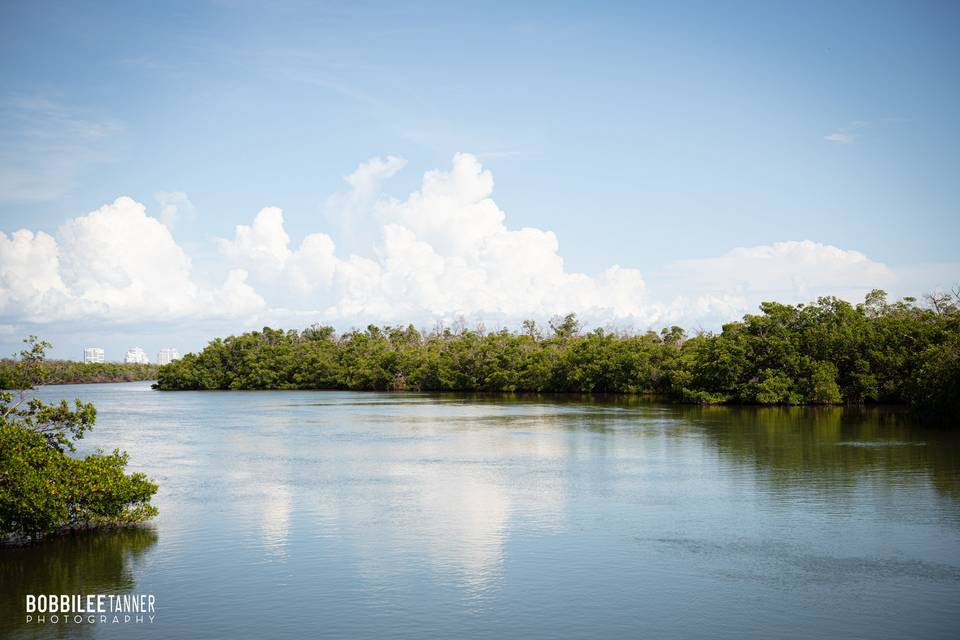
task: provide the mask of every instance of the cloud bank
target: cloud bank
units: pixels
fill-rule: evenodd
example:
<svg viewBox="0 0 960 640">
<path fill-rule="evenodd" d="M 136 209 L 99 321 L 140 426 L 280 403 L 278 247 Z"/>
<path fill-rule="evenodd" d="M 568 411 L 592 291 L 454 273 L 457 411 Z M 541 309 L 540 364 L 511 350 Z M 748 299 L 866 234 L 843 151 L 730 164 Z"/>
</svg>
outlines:
<svg viewBox="0 0 960 640">
<path fill-rule="evenodd" d="M 190 259 L 177 244 L 167 228 L 158 219 L 148 216 L 144 206 L 127 197 L 121 197 L 97 210 L 65 222 L 55 238 L 43 232 L 16 231 L 9 237 L 0 231 L 0 317 L 10 321 L 33 323 L 96 321 L 131 323 L 242 316 L 263 307 L 265 302 L 246 282 L 246 272 L 231 269 L 221 287 L 205 288 L 194 283 Z"/>
<path fill-rule="evenodd" d="M 262 208 L 247 224 L 236 225 L 232 237 L 214 240 L 223 269 L 217 284 L 210 285 L 213 274 L 196 274 L 190 258 L 171 236 L 170 228 L 184 211 L 194 214 L 188 197 L 180 192 L 158 194 L 158 217 L 149 216 L 145 206 L 126 197 L 66 222 L 55 235 L 23 229 L 0 237 L 0 323 L 98 322 L 137 324 L 214 318 L 234 322 L 237 329 L 269 322 L 297 326 L 317 321 L 343 326 L 373 322 L 412 322 L 420 324 L 462 318 L 508 325 L 574 311 L 591 324 L 643 328 L 673 323 L 713 326 L 752 310 L 763 298 L 796 302 L 830 294 L 855 299 L 874 287 L 894 289 L 910 285 L 899 272 L 858 252 L 806 240 L 737 248 L 714 258 L 678 261 L 657 270 L 650 285 L 634 267 L 616 264 L 594 275 L 568 270 L 557 236 L 549 230 L 508 227 L 506 215 L 493 200 L 494 178 L 473 154 L 456 154 L 449 169 L 425 172 L 419 188 L 403 199 L 380 196 L 382 183 L 404 167 L 405 161 L 394 157 L 370 159 L 345 178 L 346 190 L 327 199 L 331 230 L 350 248 L 344 251 L 327 231 L 316 231 L 294 243 L 285 228 L 284 211 L 275 207 Z"/>
</svg>

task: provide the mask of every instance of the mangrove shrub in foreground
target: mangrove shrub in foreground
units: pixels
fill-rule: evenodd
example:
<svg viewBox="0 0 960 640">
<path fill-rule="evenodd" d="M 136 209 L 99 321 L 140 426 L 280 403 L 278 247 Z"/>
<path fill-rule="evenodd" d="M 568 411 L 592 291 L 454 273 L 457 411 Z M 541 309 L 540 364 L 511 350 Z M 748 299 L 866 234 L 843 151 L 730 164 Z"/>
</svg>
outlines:
<svg viewBox="0 0 960 640">
<path fill-rule="evenodd" d="M 315 326 L 299 332 L 270 329 L 211 341 L 203 350 L 159 369 L 158 389 L 320 389 L 614 393 L 653 393 L 682 402 L 778 404 L 909 403 L 947 414 L 960 415 L 960 313 L 955 296 L 929 296 L 929 305 L 919 305 L 912 297 L 888 304 L 885 293 L 876 289 L 857 306 L 830 296 L 805 306 L 763 302 L 758 313 L 724 325 L 721 332 L 690 336 L 678 326 L 638 335 L 597 330 L 583 333 L 574 315 L 553 321 L 546 335 L 531 321 L 524 322 L 521 332 L 439 329 L 425 334 L 412 327 L 376 327 L 337 335 L 331 327 Z"/>
<path fill-rule="evenodd" d="M 30 348 L 21 352 L 15 379 L 21 387 L 18 393 L 0 391 L 0 542 L 33 538 L 71 528 L 122 525 L 142 522 L 158 513 L 149 501 L 158 488 L 141 473 L 126 474 L 127 455 L 117 450 L 109 454 L 99 453 L 76 459 L 67 453 L 75 451 L 75 443 L 95 422 L 96 413 L 93 405 L 76 400 L 72 406 L 65 401 L 55 404 L 46 404 L 28 395 L 28 389 L 44 381 L 43 354 L 49 344 L 30 338 Z"/>
</svg>

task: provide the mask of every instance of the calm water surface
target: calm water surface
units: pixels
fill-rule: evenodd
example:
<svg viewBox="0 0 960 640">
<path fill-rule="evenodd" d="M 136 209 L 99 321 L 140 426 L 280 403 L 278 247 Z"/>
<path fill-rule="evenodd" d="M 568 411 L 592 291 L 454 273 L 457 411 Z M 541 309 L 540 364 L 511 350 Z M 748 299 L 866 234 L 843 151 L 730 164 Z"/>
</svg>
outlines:
<svg viewBox="0 0 960 640">
<path fill-rule="evenodd" d="M 960 436 L 929 428 L 894 410 L 691 408 L 631 402 L 326 392 L 155 392 L 144 383 L 47 387 L 41 393 L 47 399 L 80 397 L 96 403 L 99 417 L 82 450 L 119 447 L 131 452 L 131 468 L 147 472 L 161 487 L 155 501 L 162 513 L 149 528 L 64 537 L 24 549 L 0 549 L 0 637 L 185 638 L 921 638 L 960 637 Z M 25 625 L 24 593 L 152 593 L 157 597 L 157 620 L 151 625 Z"/>
</svg>

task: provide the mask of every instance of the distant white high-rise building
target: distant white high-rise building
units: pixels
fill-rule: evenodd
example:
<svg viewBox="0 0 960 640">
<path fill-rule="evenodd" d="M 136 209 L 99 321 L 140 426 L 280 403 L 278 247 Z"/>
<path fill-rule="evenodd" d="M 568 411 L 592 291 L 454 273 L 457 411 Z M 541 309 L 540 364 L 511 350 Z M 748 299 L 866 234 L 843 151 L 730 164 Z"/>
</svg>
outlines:
<svg viewBox="0 0 960 640">
<path fill-rule="evenodd" d="M 127 351 L 124 362 L 130 364 L 149 364 L 149 359 L 144 350 L 140 347 L 133 347 Z"/>
<path fill-rule="evenodd" d="M 104 363 L 104 349 L 97 347 L 88 347 L 84 349 L 84 363 Z"/>
<path fill-rule="evenodd" d="M 171 362 L 180 358 L 179 352 L 174 348 L 163 348 L 158 353 L 158 364 L 163 365 L 171 363 Z"/>
</svg>

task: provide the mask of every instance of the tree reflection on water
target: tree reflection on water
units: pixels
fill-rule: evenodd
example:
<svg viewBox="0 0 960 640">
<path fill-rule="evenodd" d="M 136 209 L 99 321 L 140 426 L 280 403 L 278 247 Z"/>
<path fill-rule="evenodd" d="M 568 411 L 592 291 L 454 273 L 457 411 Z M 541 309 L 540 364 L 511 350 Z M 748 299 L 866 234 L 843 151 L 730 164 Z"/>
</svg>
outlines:
<svg viewBox="0 0 960 640">
<path fill-rule="evenodd" d="M 40 543 L 18 547 L 1 547 L 0 553 L 0 638 L 93 637 L 95 624 L 25 625 L 25 595 L 30 594 L 116 594 L 132 592 L 136 586 L 135 568 L 158 540 L 156 532 L 151 527 L 133 527 L 99 531 L 86 531 L 52 537 Z"/>
<path fill-rule="evenodd" d="M 713 442 L 721 456 L 738 464 L 754 466 L 776 485 L 805 485 L 827 490 L 842 490 L 867 477 L 896 486 L 906 480 L 927 477 L 940 494 L 954 501 L 960 501 L 960 432 L 941 428 L 929 428 L 914 414 L 898 408 L 874 407 L 687 407 L 679 410 L 688 421 L 705 426 L 704 434 Z"/>
</svg>

